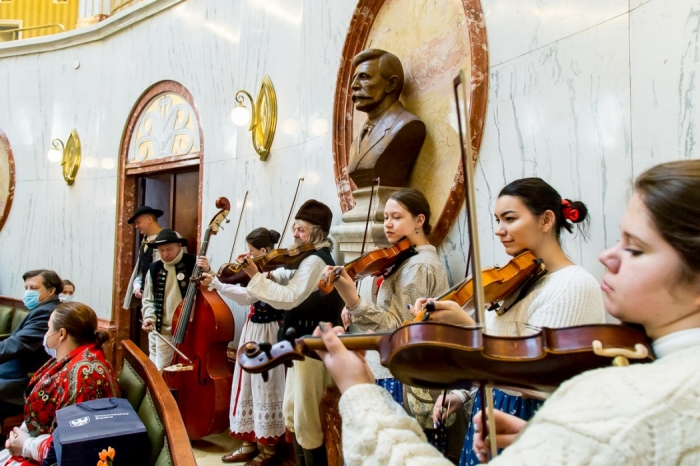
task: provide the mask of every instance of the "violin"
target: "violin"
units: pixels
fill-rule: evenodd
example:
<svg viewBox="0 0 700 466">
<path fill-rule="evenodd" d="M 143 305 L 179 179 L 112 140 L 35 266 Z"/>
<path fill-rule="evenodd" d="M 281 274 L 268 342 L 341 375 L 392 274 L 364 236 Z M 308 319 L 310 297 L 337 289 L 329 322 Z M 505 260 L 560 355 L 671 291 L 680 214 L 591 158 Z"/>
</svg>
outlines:
<svg viewBox="0 0 700 466">
<path fill-rule="evenodd" d="M 305 244 L 295 248 L 287 249 L 282 248 L 273 250 L 266 254 L 261 256 L 253 257 L 252 260 L 261 272 L 271 271 L 281 267 L 288 269 L 296 269 L 303 260 L 311 253 L 316 251 L 316 247 L 312 244 Z M 222 268 L 226 267 L 228 273 L 234 275 L 243 272 L 243 264 L 235 263 L 225 264 Z"/>
<path fill-rule="evenodd" d="M 282 267 L 288 269 L 296 269 L 301 262 L 311 253 L 317 249 L 311 244 L 306 244 L 295 248 L 285 249 L 281 248 L 273 250 L 263 256 L 258 256 L 252 259 L 261 272 L 269 271 Z M 221 283 L 245 285 L 246 287 L 251 278 L 243 271 L 243 264 L 232 262 L 221 265 L 218 273 Z M 305 178 L 300 176 L 295 193 L 285 225 L 282 231 L 282 236 L 279 241 L 279 245 L 283 243 L 284 237 L 289 225 L 293 211 L 297 201 L 300 188 Z M 239 219 L 239 227 L 248 193 L 246 192 L 243 205 Z M 234 239 L 234 248 L 238 231 L 238 227 Z"/>
<path fill-rule="evenodd" d="M 245 271 L 241 270 L 237 272 L 232 271 L 230 267 L 237 264 L 235 263 L 228 263 L 222 265 L 217 273 L 218 279 L 222 283 L 233 285 L 239 285 L 245 287 L 249 284 L 250 278 Z"/>
<path fill-rule="evenodd" d="M 537 279 L 546 272 L 541 260 L 536 258 L 530 251 L 524 251 L 512 259 L 503 267 L 495 267 L 483 270 L 481 274 L 484 290 L 485 302 L 489 303 L 501 301 L 527 282 L 532 279 Z M 470 276 L 436 299 L 437 301 L 446 300 L 454 301 L 462 307 L 467 306 L 466 311 L 473 309 L 474 287 L 473 280 Z M 425 306 L 412 322 L 418 322 L 427 321 L 430 316 L 429 306 Z"/>
<path fill-rule="evenodd" d="M 565 381 L 585 371 L 615 365 L 651 362 L 654 358 L 650 342 L 645 333 L 635 328 L 617 324 L 593 324 L 562 328 L 544 328 L 524 327 L 531 334 L 522 336 L 500 336 L 484 333 L 481 326 L 464 327 L 432 322 L 409 324 L 389 333 L 365 334 L 346 334 L 338 336 L 348 350 L 375 350 L 379 352 L 381 364 L 389 369 L 394 377 L 408 385 L 431 389 L 470 388 L 485 381 L 500 387 L 551 392 Z M 291 365 L 293 361 L 316 355 L 315 350 L 325 350 L 325 345 L 321 337 L 305 337 L 298 339 L 283 340 L 276 344 L 247 342 L 238 350 L 237 359 L 242 369 L 252 373 L 265 373 L 280 364 Z"/>
<path fill-rule="evenodd" d="M 336 269 L 325 279 L 321 279 L 318 284 L 318 288 L 322 293 L 327 294 L 331 292 L 334 287 L 334 282 L 339 278 L 343 267 L 353 281 L 357 281 L 369 276 L 376 276 L 380 275 L 387 269 L 398 262 L 416 253 L 413 246 L 408 238 L 404 237 L 392 246 L 371 251 L 343 266 Z"/>
</svg>

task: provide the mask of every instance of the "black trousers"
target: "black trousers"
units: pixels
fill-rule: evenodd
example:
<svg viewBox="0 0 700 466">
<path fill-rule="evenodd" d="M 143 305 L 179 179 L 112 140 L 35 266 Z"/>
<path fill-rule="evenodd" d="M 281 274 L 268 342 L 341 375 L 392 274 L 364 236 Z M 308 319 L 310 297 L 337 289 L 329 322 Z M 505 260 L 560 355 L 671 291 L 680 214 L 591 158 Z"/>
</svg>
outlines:
<svg viewBox="0 0 700 466">
<path fill-rule="evenodd" d="M 292 433 L 293 443 L 297 466 L 327 466 L 328 462 L 326 450 L 324 444 L 317 448 L 310 450 L 302 448 L 297 441 L 295 434 Z"/>
</svg>

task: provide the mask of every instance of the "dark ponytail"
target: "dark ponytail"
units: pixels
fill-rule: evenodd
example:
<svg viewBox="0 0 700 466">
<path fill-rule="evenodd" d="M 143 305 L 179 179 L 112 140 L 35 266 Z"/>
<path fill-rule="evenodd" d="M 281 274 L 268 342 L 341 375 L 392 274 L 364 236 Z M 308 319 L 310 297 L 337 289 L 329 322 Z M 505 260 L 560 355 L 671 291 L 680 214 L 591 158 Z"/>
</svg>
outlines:
<svg viewBox="0 0 700 466">
<path fill-rule="evenodd" d="M 250 232 L 246 237 L 246 242 L 258 249 L 266 248 L 269 251 L 273 249 L 275 245 L 279 242 L 281 236 L 279 232 L 271 229 L 269 230 L 263 227 L 259 227 Z"/>
<path fill-rule="evenodd" d="M 588 210 L 585 204 L 580 201 L 572 201 L 568 199 L 562 199 L 561 195 L 550 185 L 540 178 L 533 177 L 520 179 L 510 183 L 501 190 L 498 197 L 507 195 L 519 198 L 533 215 L 539 216 L 550 210 L 555 214 L 555 235 L 559 241 L 562 228 L 573 234 L 575 223 L 582 234 L 586 239 L 589 221 Z"/>
</svg>

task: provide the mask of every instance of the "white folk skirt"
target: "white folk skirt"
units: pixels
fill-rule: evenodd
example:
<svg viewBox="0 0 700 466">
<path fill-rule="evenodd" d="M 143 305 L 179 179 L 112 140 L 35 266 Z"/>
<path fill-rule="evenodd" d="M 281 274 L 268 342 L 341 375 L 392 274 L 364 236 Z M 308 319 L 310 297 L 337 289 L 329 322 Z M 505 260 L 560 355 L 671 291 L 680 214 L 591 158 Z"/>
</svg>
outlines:
<svg viewBox="0 0 700 466">
<path fill-rule="evenodd" d="M 285 371 L 282 365 L 269 370 L 269 382 L 264 382 L 261 374 L 252 374 L 242 370 L 238 364 L 234 369 L 230 413 L 230 425 L 231 435 L 242 440 L 267 444 L 273 444 L 285 433 L 285 423 L 282 409 L 285 384 Z M 262 323 L 252 323 L 249 315 L 240 339 L 239 348 L 249 341 L 264 342 L 276 343 L 279 326 L 278 322 Z"/>
</svg>

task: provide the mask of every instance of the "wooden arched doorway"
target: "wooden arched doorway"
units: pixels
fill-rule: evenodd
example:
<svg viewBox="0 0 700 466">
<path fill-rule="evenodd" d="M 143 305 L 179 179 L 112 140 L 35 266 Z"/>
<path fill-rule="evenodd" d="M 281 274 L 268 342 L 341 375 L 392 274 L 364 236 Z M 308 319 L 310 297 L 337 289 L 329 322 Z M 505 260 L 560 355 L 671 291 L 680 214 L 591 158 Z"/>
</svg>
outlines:
<svg viewBox="0 0 700 466">
<path fill-rule="evenodd" d="M 138 206 L 146 204 L 164 211 L 164 215 L 159 220 L 161 227 L 174 229 L 189 240 L 189 252 L 196 252 L 199 241 L 199 227 L 201 223 L 203 139 L 203 134 L 193 96 L 185 87 L 174 81 L 162 81 L 153 85 L 141 95 L 132 109 L 123 133 L 120 147 L 116 237 L 115 280 L 113 299 L 113 313 L 116 330 L 116 351 L 115 362 L 121 366 L 121 339 L 144 340 L 140 334 L 137 310 L 123 308 L 124 299 L 135 263 L 136 254 L 140 239 L 137 232 L 127 221 Z"/>
</svg>

